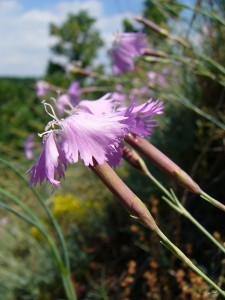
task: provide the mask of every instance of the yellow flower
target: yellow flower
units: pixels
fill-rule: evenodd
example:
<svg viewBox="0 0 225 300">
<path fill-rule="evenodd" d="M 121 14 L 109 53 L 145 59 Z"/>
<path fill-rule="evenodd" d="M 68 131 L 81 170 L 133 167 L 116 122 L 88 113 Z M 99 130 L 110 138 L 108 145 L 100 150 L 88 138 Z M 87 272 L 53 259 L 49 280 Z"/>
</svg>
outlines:
<svg viewBox="0 0 225 300">
<path fill-rule="evenodd" d="M 52 212 L 54 216 L 58 219 L 63 220 L 67 222 L 85 223 L 93 217 L 97 217 L 95 216 L 98 215 L 98 217 L 102 216 L 104 212 L 103 213 L 104 206 L 101 202 L 91 199 L 85 200 L 81 200 L 75 197 L 73 194 L 67 193 L 68 194 L 64 194 L 58 195 L 52 198 L 51 201 L 53 205 Z"/>
<path fill-rule="evenodd" d="M 44 238 L 42 234 L 40 232 L 36 227 L 32 226 L 30 229 L 31 234 L 38 240 L 44 240 Z"/>
</svg>

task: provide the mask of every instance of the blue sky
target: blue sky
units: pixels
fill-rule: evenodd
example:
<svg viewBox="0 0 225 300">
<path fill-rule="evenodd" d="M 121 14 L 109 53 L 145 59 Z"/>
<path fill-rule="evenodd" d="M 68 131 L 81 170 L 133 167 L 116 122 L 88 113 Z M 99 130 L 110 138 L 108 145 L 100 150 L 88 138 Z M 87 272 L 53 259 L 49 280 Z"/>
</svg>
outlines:
<svg viewBox="0 0 225 300">
<path fill-rule="evenodd" d="M 1 38 L 0 49 L 0 76 L 36 76 L 40 77 L 44 74 L 48 59 L 52 57 L 49 48 L 54 42 L 54 38 L 49 36 L 49 23 L 52 22 L 59 24 L 65 20 L 68 13 L 76 13 L 82 9 L 88 10 L 90 14 L 97 19 L 96 26 L 100 31 L 107 46 L 110 47 L 115 32 L 121 30 L 121 21 L 126 17 L 131 19 L 135 15 L 139 15 L 142 10 L 143 0 L 50 0 L 40 0 L 36 1 L 28 0 L 0 0 L 0 34 Z"/>
</svg>

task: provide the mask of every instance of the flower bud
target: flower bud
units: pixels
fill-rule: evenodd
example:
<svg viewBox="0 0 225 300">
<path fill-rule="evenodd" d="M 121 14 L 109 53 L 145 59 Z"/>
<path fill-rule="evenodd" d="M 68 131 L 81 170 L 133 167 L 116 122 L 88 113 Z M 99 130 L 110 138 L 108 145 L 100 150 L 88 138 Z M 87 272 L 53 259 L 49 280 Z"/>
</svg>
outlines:
<svg viewBox="0 0 225 300">
<path fill-rule="evenodd" d="M 106 163 L 102 164 L 102 165 L 95 163 L 94 166 L 89 166 L 90 168 L 100 179 L 108 188 L 118 199 L 129 213 L 132 217 L 136 218 L 144 225 L 148 228 L 152 229 L 154 232 L 158 228 L 154 220 L 149 211 L 145 205 L 130 189 L 119 177 L 111 167 Z"/>
</svg>

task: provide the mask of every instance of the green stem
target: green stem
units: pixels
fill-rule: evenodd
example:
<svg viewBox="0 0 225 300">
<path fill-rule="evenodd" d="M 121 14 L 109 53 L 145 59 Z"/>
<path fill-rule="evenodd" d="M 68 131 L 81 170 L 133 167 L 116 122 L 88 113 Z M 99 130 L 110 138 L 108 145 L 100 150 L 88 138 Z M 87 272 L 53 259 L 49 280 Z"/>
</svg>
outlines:
<svg viewBox="0 0 225 300">
<path fill-rule="evenodd" d="M 164 246 L 167 248 L 182 261 L 185 263 L 193 270 L 199 275 L 210 285 L 216 289 L 221 296 L 225 297 L 225 292 L 205 274 L 194 264 L 193 263 L 185 254 L 168 239 L 158 227 L 155 231 L 161 239 Z"/>
<path fill-rule="evenodd" d="M 224 205 L 220 202 L 215 199 L 206 193 L 202 191 L 200 195 L 200 197 L 206 200 L 213 205 L 218 208 L 222 210 L 223 211 L 225 211 L 225 205 Z"/>
<path fill-rule="evenodd" d="M 38 217 L 34 214 L 26 204 L 17 197 L 14 195 L 13 195 L 9 192 L 5 190 L 0 187 L 0 193 L 2 194 L 11 200 L 24 210 L 24 212 L 26 212 L 32 219 L 36 221 L 36 223 L 40 224 Z"/>
<path fill-rule="evenodd" d="M 168 94 L 161 94 L 161 98 L 163 99 L 167 99 L 172 101 L 176 101 L 187 107 L 189 109 L 193 111 L 197 114 L 206 119 L 218 127 L 224 130 L 225 130 L 225 124 L 221 122 L 211 115 L 202 110 L 191 102 L 190 100 L 185 97 L 180 97 L 182 96 L 177 97 L 176 95 Z"/>
<path fill-rule="evenodd" d="M 152 174 L 151 174 L 145 164 L 145 173 L 155 184 L 167 197 L 162 197 L 164 201 L 166 201 L 168 205 L 170 205 L 172 208 L 185 217 L 191 222 L 204 234 L 224 253 L 225 253 L 225 249 L 222 244 L 217 241 L 198 221 L 190 214 L 178 200 L 175 194 L 172 191 L 172 195 Z M 143 165 L 143 162 L 140 163 Z"/>
<path fill-rule="evenodd" d="M 15 173 L 18 177 L 20 177 L 27 186 L 29 186 L 34 195 L 36 196 L 38 200 L 41 200 L 42 199 L 41 195 L 37 192 L 37 190 L 33 188 L 33 187 L 29 185 L 29 182 L 26 177 L 21 174 L 14 166 L 2 158 L 0 158 L 0 162 L 2 163 Z"/>
<path fill-rule="evenodd" d="M 218 247 L 224 254 L 225 252 L 225 248 L 221 245 L 223 244 L 219 243 L 207 230 L 194 218 L 182 205 L 182 211 L 184 216 L 188 219 L 201 231 Z"/>
<path fill-rule="evenodd" d="M 65 292 L 68 300 L 77 300 L 77 298 L 74 287 L 73 287 L 71 275 L 65 267 L 65 266 L 61 258 L 57 248 L 54 242 L 51 238 L 52 237 L 48 237 L 47 240 L 50 247 L 54 256 L 58 266 L 60 270 L 60 273 L 62 280 Z"/>
<path fill-rule="evenodd" d="M 47 241 L 60 271 L 60 273 L 65 291 L 68 300 L 77 300 L 76 294 L 72 284 L 72 279 L 71 281 L 70 273 L 66 268 L 55 243 L 54 241 L 45 230 L 43 226 L 35 222 L 6 204 L 4 202 L 0 201 L 0 207 L 1 207 L 12 213 L 27 223 L 33 226 L 38 229 L 41 234 L 45 237 Z"/>
<path fill-rule="evenodd" d="M 171 242 L 162 232 L 158 227 L 155 221 L 150 212 L 144 204 L 129 188 L 118 176 L 111 168 L 107 163 L 100 165 L 95 162 L 95 165 L 90 167 L 94 172 L 101 180 L 123 205 L 127 210 L 131 216 L 133 216 L 149 229 L 156 233 L 161 239 L 166 247 L 174 254 L 185 263 L 205 280 L 209 284 L 215 288 L 221 295 L 225 297 L 225 292 L 222 290 L 196 266 L 192 262 L 191 260 L 186 257 L 184 253 Z M 176 204 L 176 200 L 174 200 L 174 204 Z M 141 165 L 144 166 L 144 161 Z M 143 169 L 142 172 L 147 171 Z"/>
<path fill-rule="evenodd" d="M 37 198 L 40 204 L 41 205 L 54 228 L 59 238 L 62 248 L 65 261 L 66 269 L 67 267 L 68 272 L 70 272 L 70 265 L 69 256 L 65 240 L 62 232 L 59 225 L 58 224 L 47 205 L 45 204 L 44 200 L 40 194 L 32 187 L 30 186 L 29 182 L 26 177 L 21 174 L 16 168 L 6 161 L 4 159 L 0 158 L 0 162 L 1 162 L 12 170 L 15 174 L 19 176 L 23 181 L 31 190 Z"/>
<path fill-rule="evenodd" d="M 72 280 L 69 273 L 67 271 L 67 274 L 61 274 L 62 276 L 63 283 L 64 287 L 67 297 L 68 300 L 77 300 L 77 297 L 75 292 L 75 288 L 74 288 Z"/>
<path fill-rule="evenodd" d="M 145 173 L 147 177 L 149 177 L 154 184 L 166 195 L 173 201 L 173 197 L 172 199 L 171 195 L 167 189 L 152 175 L 148 169 L 147 171 L 146 169 L 146 173 Z M 145 168 L 147 169 L 147 167 Z"/>
</svg>

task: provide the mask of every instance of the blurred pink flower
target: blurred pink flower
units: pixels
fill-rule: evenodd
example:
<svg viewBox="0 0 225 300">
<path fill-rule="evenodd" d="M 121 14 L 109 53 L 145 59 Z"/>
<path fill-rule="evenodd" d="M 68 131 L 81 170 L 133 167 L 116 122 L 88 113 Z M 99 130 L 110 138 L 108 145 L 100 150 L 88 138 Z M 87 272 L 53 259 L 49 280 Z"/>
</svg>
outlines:
<svg viewBox="0 0 225 300">
<path fill-rule="evenodd" d="M 112 51 L 113 69 L 113 73 L 116 74 L 120 74 L 127 71 L 131 71 L 134 70 L 134 65 L 133 60 L 134 58 L 142 55 L 143 54 L 143 50 L 147 45 L 144 39 L 144 34 L 140 33 L 117 33 L 116 35 L 116 39 L 113 45 Z"/>
<path fill-rule="evenodd" d="M 34 141 L 34 134 L 30 134 L 32 135 L 29 135 L 27 139 L 25 140 L 24 145 L 24 151 L 26 156 L 28 160 L 32 160 L 34 157 L 32 149 L 33 149 L 35 144 Z"/>
<path fill-rule="evenodd" d="M 72 82 L 68 89 L 66 94 L 61 94 L 56 102 L 56 107 L 58 111 L 58 112 L 61 116 L 66 108 L 70 108 L 77 105 L 79 101 L 79 97 L 81 92 L 80 89 L 79 82 L 76 81 Z"/>
<path fill-rule="evenodd" d="M 44 95 L 50 91 L 50 87 L 48 83 L 42 80 L 38 80 L 36 83 L 35 87 L 36 89 L 36 93 L 37 97 L 41 97 L 40 98 L 44 96 Z"/>
</svg>

